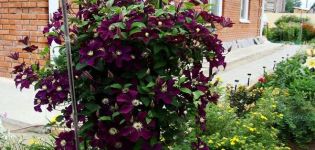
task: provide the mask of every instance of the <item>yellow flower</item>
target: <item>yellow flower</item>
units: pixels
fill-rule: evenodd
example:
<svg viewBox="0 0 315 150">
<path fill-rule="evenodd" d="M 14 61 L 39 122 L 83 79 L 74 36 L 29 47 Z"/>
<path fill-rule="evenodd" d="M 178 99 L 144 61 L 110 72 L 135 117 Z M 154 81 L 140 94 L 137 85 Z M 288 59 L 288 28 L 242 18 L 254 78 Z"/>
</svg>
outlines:
<svg viewBox="0 0 315 150">
<path fill-rule="evenodd" d="M 31 138 L 28 143 L 30 145 L 39 144 L 41 142 L 39 140 L 35 138 Z"/>
<path fill-rule="evenodd" d="M 230 140 L 230 144 L 233 145 L 235 145 L 238 141 L 239 143 L 239 138 L 236 136 L 235 136 Z"/>
<path fill-rule="evenodd" d="M 248 127 L 249 131 L 254 132 L 256 131 L 256 128 L 249 127 L 249 129 Z"/>
<path fill-rule="evenodd" d="M 57 118 L 61 115 L 57 115 L 53 117 L 52 117 L 50 121 L 50 123 L 55 124 L 57 122 Z"/>
<path fill-rule="evenodd" d="M 221 82 L 223 81 L 221 77 L 219 76 L 218 75 L 215 79 L 216 81 Z"/>
<path fill-rule="evenodd" d="M 213 140 L 211 139 L 207 142 L 210 144 L 214 143 L 213 142 Z"/>
<path fill-rule="evenodd" d="M 307 58 L 305 65 L 310 69 L 315 68 L 315 57 L 309 57 L 311 58 Z"/>
<path fill-rule="evenodd" d="M 279 88 L 275 88 L 272 92 L 272 95 L 279 95 L 280 93 L 280 89 Z"/>
<path fill-rule="evenodd" d="M 263 120 L 267 121 L 268 119 L 266 116 L 262 115 L 259 117 Z"/>
<path fill-rule="evenodd" d="M 278 117 L 282 119 L 284 115 L 282 114 L 278 114 Z"/>
</svg>

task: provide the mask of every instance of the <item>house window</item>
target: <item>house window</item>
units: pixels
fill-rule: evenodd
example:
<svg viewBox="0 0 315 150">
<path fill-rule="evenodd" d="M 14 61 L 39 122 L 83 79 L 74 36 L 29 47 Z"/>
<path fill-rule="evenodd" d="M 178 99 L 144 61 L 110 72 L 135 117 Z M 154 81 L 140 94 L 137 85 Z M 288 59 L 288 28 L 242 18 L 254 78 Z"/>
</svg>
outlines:
<svg viewBox="0 0 315 150">
<path fill-rule="evenodd" d="M 211 7 L 211 12 L 216 15 L 218 16 L 222 16 L 222 11 L 223 3 L 222 5 L 223 1 L 224 0 L 209 0 L 209 3 L 212 4 Z"/>
<path fill-rule="evenodd" d="M 241 8 L 240 17 L 240 21 L 245 23 L 249 23 L 249 0 L 241 0 Z"/>
</svg>

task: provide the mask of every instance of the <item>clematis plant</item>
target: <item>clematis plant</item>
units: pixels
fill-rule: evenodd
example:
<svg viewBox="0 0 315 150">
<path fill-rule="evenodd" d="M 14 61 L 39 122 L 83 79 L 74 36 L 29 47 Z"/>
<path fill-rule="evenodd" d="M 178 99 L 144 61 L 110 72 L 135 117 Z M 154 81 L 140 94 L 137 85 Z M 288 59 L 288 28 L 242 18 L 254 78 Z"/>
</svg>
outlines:
<svg viewBox="0 0 315 150">
<path fill-rule="evenodd" d="M 212 75 L 208 77 L 201 71 L 203 60 L 210 62 L 212 68 L 226 65 L 222 42 L 214 32 L 215 26 L 231 27 L 233 24 L 230 19 L 217 16 L 209 12 L 207 1 L 201 1 L 183 2 L 172 5 L 164 4 L 164 7 L 157 8 L 147 2 L 139 1 L 109 0 L 94 0 L 90 1 L 76 0 L 77 4 L 81 5 L 80 9 L 75 16 L 70 19 L 72 40 L 73 58 L 75 66 L 75 87 L 78 104 L 81 145 L 85 147 L 89 146 L 101 149 L 163 149 L 180 139 L 172 138 L 181 135 L 185 132 L 184 123 L 195 117 L 195 124 L 200 127 L 200 132 L 205 131 L 206 115 L 205 110 L 210 102 L 216 102 L 219 96 L 210 90 Z M 28 88 L 30 84 L 34 84 L 37 92 L 34 101 L 34 110 L 40 112 L 44 105 L 50 112 L 60 105 L 65 106 L 57 120 L 70 128 L 56 137 L 56 149 L 73 149 L 73 121 L 71 116 L 72 108 L 69 98 L 69 88 L 66 70 L 66 62 L 65 47 L 62 43 L 63 39 L 63 29 L 62 14 L 60 10 L 52 15 L 51 22 L 43 31 L 50 45 L 53 41 L 61 44 L 60 55 L 54 61 L 43 68 L 29 67 L 24 63 L 16 67 L 14 71 L 17 75 L 15 81 L 22 88 Z M 191 144 L 193 149 L 208 149 L 206 144 L 196 135 L 196 142 Z M 198 5 L 202 6 L 203 10 L 196 12 L 194 7 Z M 18 53 L 10 56 L 16 59 Z M 69 14 L 71 8 L 69 4 Z"/>
</svg>

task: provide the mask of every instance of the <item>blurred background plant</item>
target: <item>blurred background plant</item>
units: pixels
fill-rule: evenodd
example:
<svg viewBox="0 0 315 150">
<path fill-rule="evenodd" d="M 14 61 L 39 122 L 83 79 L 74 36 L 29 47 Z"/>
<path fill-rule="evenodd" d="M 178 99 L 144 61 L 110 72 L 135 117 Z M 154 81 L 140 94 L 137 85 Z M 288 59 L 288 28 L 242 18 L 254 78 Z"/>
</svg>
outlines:
<svg viewBox="0 0 315 150">
<path fill-rule="evenodd" d="M 303 18 L 291 15 L 287 15 L 289 16 L 283 16 L 276 21 L 275 23 L 276 27 L 270 28 L 266 28 L 264 29 L 264 33 L 268 39 L 269 40 L 273 42 L 292 42 L 296 43 L 301 42 L 300 39 L 304 42 L 308 42 L 312 41 L 315 37 L 315 29 L 313 25 L 309 22 L 309 18 Z M 300 38 L 296 38 L 301 36 L 301 31 L 302 33 L 302 39 Z M 302 23 L 302 28 L 301 26 Z"/>
</svg>

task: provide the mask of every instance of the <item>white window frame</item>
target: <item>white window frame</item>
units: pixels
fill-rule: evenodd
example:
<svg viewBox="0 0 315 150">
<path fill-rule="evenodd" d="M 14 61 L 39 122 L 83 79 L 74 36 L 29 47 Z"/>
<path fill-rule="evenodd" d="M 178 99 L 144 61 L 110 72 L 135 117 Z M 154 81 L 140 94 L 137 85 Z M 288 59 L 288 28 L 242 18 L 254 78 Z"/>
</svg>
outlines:
<svg viewBox="0 0 315 150">
<path fill-rule="evenodd" d="M 218 10 L 216 12 L 218 13 L 213 13 L 218 16 L 222 16 L 223 12 L 223 0 L 209 0 L 209 3 L 214 5 L 211 5 L 211 11 L 214 9 Z"/>
<path fill-rule="evenodd" d="M 250 0 L 240 0 L 241 4 L 240 11 L 240 22 L 243 23 L 250 23 L 249 18 L 249 12 L 250 6 L 249 8 L 250 2 Z M 242 16 L 243 11 L 244 11 L 244 15 L 246 16 Z M 245 6 L 242 5 L 245 4 Z M 244 3 L 242 2 L 245 1 Z"/>
<path fill-rule="evenodd" d="M 59 0 L 49 0 L 49 21 L 50 23 L 50 18 L 52 18 L 53 17 L 53 13 L 57 11 L 58 11 L 59 7 Z M 59 47 L 57 46 L 61 46 L 53 41 L 50 47 L 50 59 L 51 61 L 56 57 L 60 55 L 59 51 Z"/>
</svg>

